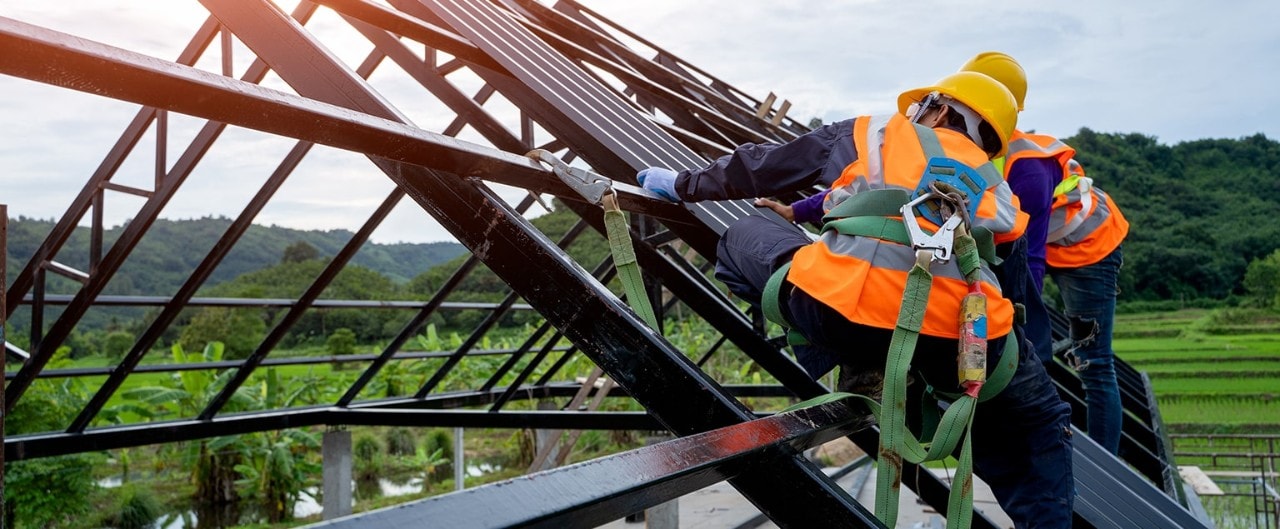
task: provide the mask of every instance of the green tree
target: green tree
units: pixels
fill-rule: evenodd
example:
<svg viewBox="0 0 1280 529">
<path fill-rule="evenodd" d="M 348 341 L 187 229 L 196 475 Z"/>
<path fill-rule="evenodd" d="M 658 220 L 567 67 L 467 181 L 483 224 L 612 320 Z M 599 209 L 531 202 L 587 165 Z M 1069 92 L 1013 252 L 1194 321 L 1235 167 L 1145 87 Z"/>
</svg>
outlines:
<svg viewBox="0 0 1280 529">
<path fill-rule="evenodd" d="M 338 328 L 328 338 L 326 342 L 326 347 L 330 355 L 348 355 L 354 353 L 356 341 L 355 333 L 351 330 L 346 328 Z"/>
<path fill-rule="evenodd" d="M 120 408 L 150 419 L 177 418 L 190 418 L 200 413 L 211 399 L 224 387 L 235 371 L 188 370 L 173 373 L 168 385 L 133 388 L 120 394 L 131 403 Z M 238 435 L 208 439 L 189 446 L 184 457 L 192 466 L 192 482 L 196 484 L 194 499 L 205 504 L 229 503 L 238 499 L 234 482 L 241 477 L 234 468 L 242 461 L 243 441 Z M 178 364 L 218 362 L 222 360 L 224 347 L 222 343 L 214 341 L 207 344 L 201 353 L 187 353 L 179 343 L 172 347 L 174 362 Z M 242 386 L 232 396 L 226 411 L 241 411 L 252 408 L 254 401 L 251 386 Z"/>
<path fill-rule="evenodd" d="M 119 359 L 123 357 L 135 343 L 135 337 L 131 333 L 124 331 L 115 331 L 108 334 L 104 340 L 103 348 L 103 352 L 108 358 L 115 359 Z"/>
<path fill-rule="evenodd" d="M 306 261 L 320 258 L 320 251 L 315 247 L 304 241 L 297 241 L 284 249 L 280 263 L 293 263 Z"/>
<path fill-rule="evenodd" d="M 1267 256 L 1252 261 L 1247 268 L 1243 284 L 1245 289 L 1253 300 L 1260 305 L 1280 309 L 1280 249 Z"/>
<path fill-rule="evenodd" d="M 242 455 L 241 462 L 234 467 L 241 478 L 236 482 L 242 489 L 244 495 L 258 500 L 270 523 L 277 523 L 291 519 L 294 506 L 304 492 L 309 478 L 320 471 L 320 465 L 308 459 L 305 454 L 314 452 L 320 445 L 319 435 L 305 430 L 294 429 L 272 431 L 241 436 L 242 443 L 237 446 Z M 249 400 L 247 407 L 251 409 L 275 410 L 314 403 L 318 400 L 319 389 L 326 381 L 315 376 L 283 378 L 276 369 L 267 369 L 266 374 L 245 387 L 245 395 Z"/>
<path fill-rule="evenodd" d="M 208 307 L 200 310 L 186 327 L 182 330 L 178 342 L 184 349 L 201 350 L 211 343 L 218 342 L 225 344 L 226 356 L 230 358 L 247 358 L 261 342 L 266 333 L 266 324 L 256 309 L 237 309 L 222 307 Z"/>
<path fill-rule="evenodd" d="M 403 320 L 403 313 L 354 309 L 308 310 L 292 327 L 283 344 L 288 347 L 304 344 L 323 345 L 333 328 L 351 328 L 359 341 L 371 341 L 383 338 L 384 328 L 390 320 Z M 206 295 L 243 298 L 256 297 L 281 298 L 298 298 L 322 272 L 327 263 L 319 259 L 301 262 L 285 263 L 266 269 L 243 275 L 230 282 L 208 289 Z M 322 299 L 378 300 L 395 299 L 402 296 L 400 288 L 388 278 L 370 269 L 349 265 L 338 274 L 321 295 Z M 272 321 L 281 309 L 268 309 L 265 313 L 264 321 Z"/>
<path fill-rule="evenodd" d="M 5 518 L 15 523 L 8 526 L 45 527 L 64 525 L 91 512 L 90 495 L 97 487 L 92 474 L 93 465 L 99 457 L 91 454 L 72 455 L 14 461 L 6 461 L 4 479 Z M 87 392 L 81 379 L 71 378 L 59 380 L 36 380 L 24 394 L 23 398 L 5 419 L 5 435 L 54 431 L 66 427 L 78 412 Z M 70 366 L 69 347 L 61 347 L 46 366 L 50 369 Z"/>
</svg>

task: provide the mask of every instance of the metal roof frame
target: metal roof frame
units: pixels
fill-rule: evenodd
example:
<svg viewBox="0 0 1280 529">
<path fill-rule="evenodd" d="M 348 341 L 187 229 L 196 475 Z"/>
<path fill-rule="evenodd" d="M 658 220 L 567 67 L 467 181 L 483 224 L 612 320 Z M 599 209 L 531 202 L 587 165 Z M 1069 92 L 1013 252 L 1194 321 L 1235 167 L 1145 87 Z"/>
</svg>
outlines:
<svg viewBox="0 0 1280 529">
<path fill-rule="evenodd" d="M 24 392 L 39 378 L 108 376 L 66 431 L 6 437 L 5 461 L 311 425 L 359 424 L 614 429 L 663 428 L 685 438 L 645 451 L 646 457 L 672 457 L 688 441 L 722 429 L 756 430 L 789 417 L 763 418 L 742 406 L 737 394 L 808 398 L 825 393 L 766 335 L 758 314 L 743 313 L 704 273 L 719 234 L 734 218 L 765 213 L 741 201 L 678 206 L 655 200 L 634 185 L 634 170 L 648 165 L 697 166 L 743 142 L 786 141 L 808 130 L 767 99 L 758 100 L 573 1 L 476 0 L 318 0 L 285 13 L 268 0 L 200 0 L 211 14 L 176 60 L 162 60 L 0 17 L 0 73 L 143 105 L 0 301 L 0 318 L 29 309 L 32 323 L 30 352 L 5 349 L 24 363 L 19 371 L 6 374 L 5 411 L 21 404 Z M 199 289 L 315 143 L 363 154 L 397 186 L 297 300 L 233 300 L 196 297 Z M 228 124 L 297 141 L 176 292 L 145 296 L 104 296 L 105 287 Z M 634 215 L 632 238 L 655 300 L 682 303 L 722 334 L 696 364 L 650 329 L 606 285 L 614 275 L 613 263 L 577 264 L 563 252 L 586 229 L 605 232 L 600 210 L 523 152 L 543 148 L 613 177 L 620 204 Z M 877 527 L 877 522 L 796 451 L 838 431 L 874 453 L 875 430 L 814 423 L 741 457 L 751 464 L 712 474 L 674 470 L 634 489 L 645 502 L 702 483 L 711 475 L 728 479 L 778 524 L 800 524 L 819 515 L 829 526 Z M 321 294 L 398 202 L 407 196 L 473 252 L 429 300 L 327 300 Z M 247 360 L 157 367 L 141 362 L 184 307 L 280 307 L 285 313 Z M 130 374 L 182 369 L 233 369 L 232 381 L 194 418 L 121 426 L 94 426 L 98 413 Z M 290 326 L 309 310 L 374 306 L 412 312 L 396 337 L 377 354 L 300 359 L 269 358 Z M 353 385 L 334 403 L 250 413 L 226 413 L 225 403 L 259 368 L 302 362 L 358 362 L 368 364 Z M 104 370 L 51 370 L 45 366 L 91 306 L 159 306 L 159 313 L 118 365 Z M 1125 494 L 1152 492 L 1185 507 L 1149 383 L 1123 365 L 1126 417 L 1122 457 L 1148 481 L 1126 482 Z M 519 412 L 503 409 L 512 400 L 572 396 L 580 386 L 554 380 L 561 367 L 580 351 L 622 386 L 608 396 L 635 399 L 647 412 Z M 440 132 L 417 127 L 364 80 L 384 64 L 394 64 L 457 116 Z M 437 311 L 479 308 L 488 315 L 455 351 L 405 351 L 404 346 Z M 373 46 L 365 60 L 351 69 L 329 53 L 305 24 L 322 7 L 339 15 Z M 726 344 L 733 343 L 781 383 L 767 388 L 724 387 L 697 368 Z M 366 399 L 360 395 L 387 363 L 418 358 L 447 359 L 411 397 Z M 511 310 L 534 310 L 546 320 L 518 349 L 484 350 L 475 347 L 501 316 Z M 582 220 L 559 241 L 552 242 L 523 218 L 542 193 L 556 196 Z M 498 303 L 472 304 L 448 301 L 455 288 L 482 263 L 512 288 Z M 510 357 L 481 387 L 445 393 L 438 389 L 453 367 L 468 358 L 496 354 Z M 153 190 L 111 181 L 146 133 L 155 131 Z M 597 496 L 566 496 L 560 522 L 584 523 L 627 514 L 637 501 L 596 504 Z M 106 193 L 124 193 L 145 199 L 130 223 L 108 248 L 103 238 Z M 168 161 L 168 115 L 173 112 L 209 120 L 173 162 Z M 85 216 L 91 220 L 88 270 L 78 270 L 56 260 Z M 931 474 L 909 467 L 903 481 L 944 512 L 947 488 Z M 1075 374 L 1060 365 L 1050 371 L 1078 414 L 1084 402 Z M 487 490 L 473 494 L 509 503 L 513 517 L 538 509 L 529 498 Z M 50 271 L 81 284 L 74 296 L 47 294 L 44 287 Z M 601 468 L 637 455 L 627 454 L 555 475 L 590 481 Z M 232 70 L 233 38 L 252 50 L 253 62 L 237 79 Z M 505 98 L 520 110 L 513 124 L 485 108 L 494 97 Z M 512 206 L 484 182 L 525 188 L 531 195 Z M 449 77 L 465 70 L 483 81 L 477 93 L 464 93 Z M 1076 514 L 1083 525 L 1109 526 L 1106 507 Z M 222 70 L 214 73 L 192 66 L 216 49 Z M 268 72 L 282 78 L 294 93 L 262 87 Z M 454 137 L 469 126 L 491 145 L 462 142 Z M 466 509 L 466 501 L 433 501 L 434 509 Z M 656 56 L 647 58 L 620 37 L 648 46 Z M 53 322 L 44 322 L 46 309 L 61 306 Z M 539 277 L 528 274 L 527 263 L 538 263 Z M 975 527 L 995 527 L 979 514 Z M 677 250 L 685 244 L 702 259 Z"/>
</svg>

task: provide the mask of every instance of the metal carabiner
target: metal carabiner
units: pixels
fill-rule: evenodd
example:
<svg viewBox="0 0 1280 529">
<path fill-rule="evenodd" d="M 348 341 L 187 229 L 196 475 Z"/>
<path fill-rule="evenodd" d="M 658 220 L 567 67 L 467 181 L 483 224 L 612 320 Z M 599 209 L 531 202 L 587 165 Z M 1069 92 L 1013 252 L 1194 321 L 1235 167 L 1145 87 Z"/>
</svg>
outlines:
<svg viewBox="0 0 1280 529">
<path fill-rule="evenodd" d="M 536 149 L 525 154 L 529 158 L 546 163 L 551 166 L 552 170 L 563 182 L 589 202 L 593 204 L 602 205 L 602 201 L 606 193 L 613 194 L 615 193 L 612 187 L 613 181 L 607 178 L 584 169 L 570 166 L 548 151 L 543 149 Z"/>
<path fill-rule="evenodd" d="M 961 214 L 953 214 L 948 217 L 934 234 L 927 234 L 920 226 L 914 212 L 914 207 L 930 199 L 940 198 L 935 193 L 930 192 L 922 195 L 904 205 L 900 210 L 908 235 L 913 250 L 918 252 L 925 251 L 931 251 L 930 262 L 947 262 L 951 259 L 953 251 L 954 233 L 963 220 Z"/>
</svg>

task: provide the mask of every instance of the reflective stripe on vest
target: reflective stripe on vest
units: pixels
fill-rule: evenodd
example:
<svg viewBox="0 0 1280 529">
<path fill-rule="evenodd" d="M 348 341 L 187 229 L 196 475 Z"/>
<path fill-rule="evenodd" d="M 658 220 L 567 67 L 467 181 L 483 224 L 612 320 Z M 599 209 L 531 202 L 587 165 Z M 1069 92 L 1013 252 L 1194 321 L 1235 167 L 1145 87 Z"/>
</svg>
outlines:
<svg viewBox="0 0 1280 529">
<path fill-rule="evenodd" d="M 1117 248 L 1128 233 L 1129 224 L 1112 199 L 1099 188 L 1086 184 L 1088 188 L 1087 194 L 1079 188 L 1055 199 L 1049 222 L 1050 233 L 1069 225 L 1077 226 L 1055 239 L 1051 238 L 1046 246 L 1046 263 L 1052 268 L 1077 268 L 1093 264 L 1104 258 Z M 1080 182 L 1092 182 L 1087 178 L 1082 178 Z"/>
<path fill-rule="evenodd" d="M 829 211 L 853 194 L 870 189 L 900 189 L 913 192 L 923 173 L 928 158 L 939 155 L 953 158 L 976 169 L 987 182 L 987 196 L 982 201 L 972 226 L 986 228 L 994 234 L 996 244 L 1015 240 L 1025 230 L 1027 217 L 1015 204 L 1012 191 L 1004 180 L 1004 175 L 995 169 L 982 149 L 962 147 L 963 157 L 937 153 L 921 155 L 922 146 L 913 124 L 899 114 L 887 116 L 865 116 L 857 118 L 854 125 L 854 139 L 858 158 L 845 169 L 824 200 L 824 210 Z M 973 143 L 961 133 L 943 129 L 937 133 L 950 144 Z M 895 130 L 911 129 L 895 134 L 916 136 L 915 141 L 886 143 L 887 130 L 891 127 Z M 887 175 L 881 164 L 882 158 L 900 158 L 911 163 L 900 163 Z M 937 225 L 921 219 L 921 226 L 931 231 L 937 230 Z M 932 133 L 934 129 L 924 129 Z"/>
<path fill-rule="evenodd" d="M 923 173 L 929 155 L 922 143 L 935 143 L 937 151 L 932 153 L 954 159 L 972 167 L 981 167 L 988 189 L 974 220 L 974 225 L 990 227 L 998 242 L 1016 239 L 1025 228 L 1026 215 L 1017 209 L 1007 184 L 989 162 L 986 154 L 964 135 L 947 130 L 936 131 L 936 139 L 922 138 L 916 127 L 900 114 L 886 118 L 860 117 L 855 122 L 855 139 L 859 159 L 848 166 L 834 185 L 824 204 L 828 210 L 858 192 L 873 189 L 901 189 L 912 193 Z M 869 237 L 854 237 L 829 230 L 817 241 L 797 251 L 787 278 L 789 282 L 856 323 L 891 330 L 896 322 L 908 273 L 915 260 L 915 253 L 908 246 Z M 956 263 L 935 263 L 931 268 L 934 278 L 921 333 L 930 336 L 954 339 L 958 337 L 957 313 L 968 288 Z M 993 339 L 1009 334 L 1013 319 L 1013 305 L 1002 295 L 997 281 L 987 264 L 983 263 L 980 287 L 989 299 L 989 338 Z M 932 232 L 936 227 L 922 219 L 921 225 Z M 881 166 L 874 172 L 868 169 L 876 165 Z"/>
<path fill-rule="evenodd" d="M 1077 230 L 1083 228 L 1087 219 L 1092 218 L 1096 221 L 1099 217 L 1093 216 L 1095 200 L 1091 178 L 1072 175 L 1065 182 L 1072 182 L 1075 187 L 1069 188 L 1062 185 L 1064 192 L 1059 193 L 1055 188 L 1054 203 L 1063 200 L 1065 206 L 1069 206 L 1073 203 L 1079 203 L 1074 207 L 1057 207 L 1052 209 L 1048 225 L 1047 243 L 1055 243 L 1066 246 L 1072 245 L 1082 239 L 1091 229 L 1076 235 Z M 1068 210 L 1075 212 L 1068 219 Z"/>
<path fill-rule="evenodd" d="M 1017 129 L 1011 138 L 1004 168 L 1005 177 L 1016 161 L 1026 158 L 1055 158 L 1063 171 L 1064 178 L 1069 174 L 1066 169 L 1067 164 L 1073 159 L 1075 152 L 1073 148 L 1053 137 L 1048 135 L 1025 133 Z"/>
<path fill-rule="evenodd" d="M 878 116 L 863 116 L 855 120 L 853 139 L 858 158 L 849 165 L 861 164 L 866 169 L 862 172 L 863 178 L 855 181 L 850 185 L 840 185 L 844 180 L 844 171 L 838 181 L 831 186 L 828 196 L 824 200 L 824 210 L 829 211 L 853 194 L 867 189 L 885 189 L 881 156 L 885 132 L 889 121 L 895 114 Z M 844 169 L 847 173 L 849 166 Z"/>
</svg>

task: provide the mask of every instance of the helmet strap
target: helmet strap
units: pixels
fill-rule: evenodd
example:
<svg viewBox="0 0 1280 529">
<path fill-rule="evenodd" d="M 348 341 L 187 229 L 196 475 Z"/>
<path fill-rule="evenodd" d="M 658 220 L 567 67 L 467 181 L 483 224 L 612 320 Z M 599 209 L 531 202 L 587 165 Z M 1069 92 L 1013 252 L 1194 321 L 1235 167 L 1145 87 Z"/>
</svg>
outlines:
<svg viewBox="0 0 1280 529">
<path fill-rule="evenodd" d="M 929 109 L 937 104 L 942 96 L 937 91 L 927 94 L 924 99 L 917 103 L 915 113 L 909 116 L 912 123 L 919 123 L 920 121 Z"/>
</svg>

